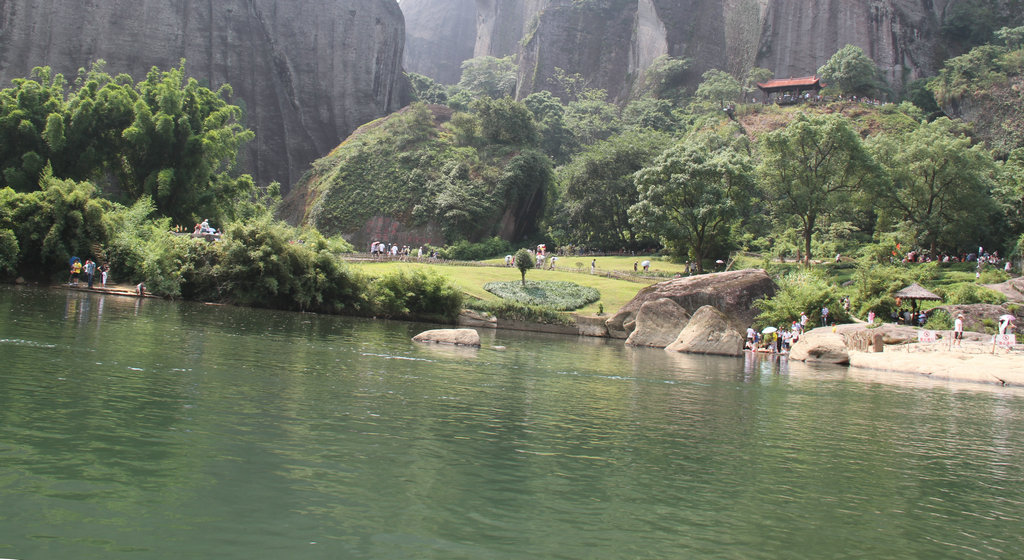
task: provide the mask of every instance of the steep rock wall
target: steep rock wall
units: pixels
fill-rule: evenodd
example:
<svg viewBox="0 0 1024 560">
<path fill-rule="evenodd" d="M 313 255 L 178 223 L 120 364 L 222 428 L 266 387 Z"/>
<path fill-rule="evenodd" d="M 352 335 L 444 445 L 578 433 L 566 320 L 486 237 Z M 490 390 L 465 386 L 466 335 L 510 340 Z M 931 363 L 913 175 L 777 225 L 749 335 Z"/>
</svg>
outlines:
<svg viewBox="0 0 1024 560">
<path fill-rule="evenodd" d="M 695 86 L 706 69 L 722 68 L 740 76 L 754 66 L 766 67 L 783 77 L 813 74 L 834 53 L 848 43 L 860 47 L 873 58 L 895 90 L 914 79 L 934 74 L 951 47 L 940 42 L 941 23 L 955 0 L 592 0 L 584 3 L 567 0 L 476 0 L 475 56 L 519 54 L 520 66 L 519 98 L 549 87 L 555 67 L 584 76 L 590 87 L 606 89 L 612 99 L 623 100 L 642 73 L 659 54 L 690 58 L 693 62 L 688 85 Z M 403 0 L 403 6 L 409 2 L 443 4 L 444 0 Z"/>
<path fill-rule="evenodd" d="M 400 5 L 406 21 L 406 34 L 403 67 L 408 71 L 424 75 L 445 84 L 456 84 L 461 76 L 461 62 L 473 58 L 477 35 L 476 0 L 401 0 Z"/>
<path fill-rule="evenodd" d="M 104 58 L 109 73 L 129 73 L 138 81 L 151 67 L 170 68 L 186 57 L 188 74 L 214 89 L 227 82 L 235 89 L 233 101 L 244 108 L 247 127 L 257 134 L 244 157 L 243 165 L 261 184 L 277 179 L 287 190 L 308 168 L 311 162 L 334 147 L 358 125 L 400 108 L 408 96 L 400 68 L 404 39 L 404 20 L 395 0 L 314 0 L 298 2 L 271 0 L 111 0 L 84 2 L 71 0 L 0 0 L 0 84 L 29 74 L 32 67 L 48 65 L 73 80 L 77 69 Z"/>
</svg>

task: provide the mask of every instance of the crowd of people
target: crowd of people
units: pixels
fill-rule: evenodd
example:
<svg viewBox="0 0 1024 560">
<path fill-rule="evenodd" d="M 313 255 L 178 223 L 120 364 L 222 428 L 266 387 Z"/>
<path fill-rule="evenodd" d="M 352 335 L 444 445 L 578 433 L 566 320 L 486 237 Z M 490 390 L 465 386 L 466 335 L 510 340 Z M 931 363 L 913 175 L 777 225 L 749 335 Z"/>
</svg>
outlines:
<svg viewBox="0 0 1024 560">
<path fill-rule="evenodd" d="M 88 288 L 93 289 L 97 272 L 99 272 L 101 287 L 106 287 L 110 269 L 109 264 L 98 265 L 95 261 L 88 259 L 83 263 L 79 258 L 74 257 L 71 261 L 68 285 L 78 287 L 80 280 L 83 275 Z"/>
</svg>

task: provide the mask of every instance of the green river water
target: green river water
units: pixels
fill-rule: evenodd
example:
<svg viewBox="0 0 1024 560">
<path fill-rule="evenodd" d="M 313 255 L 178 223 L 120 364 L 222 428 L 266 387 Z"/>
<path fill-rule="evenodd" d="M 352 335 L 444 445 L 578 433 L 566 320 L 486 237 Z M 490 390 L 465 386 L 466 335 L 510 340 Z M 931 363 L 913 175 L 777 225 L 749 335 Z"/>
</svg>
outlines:
<svg viewBox="0 0 1024 560">
<path fill-rule="evenodd" d="M 409 338 L 429 325 L 266 311 L 29 288 L 0 288 L 0 559 L 288 558 L 473 559 L 766 558 L 1019 558 L 1024 556 L 1024 392 L 1012 389 L 950 385 L 909 377 L 894 383 L 840 368 L 816 368 L 776 361 L 668 355 L 662 350 L 630 348 L 618 341 L 487 331 L 482 350 L 416 345 Z"/>
</svg>

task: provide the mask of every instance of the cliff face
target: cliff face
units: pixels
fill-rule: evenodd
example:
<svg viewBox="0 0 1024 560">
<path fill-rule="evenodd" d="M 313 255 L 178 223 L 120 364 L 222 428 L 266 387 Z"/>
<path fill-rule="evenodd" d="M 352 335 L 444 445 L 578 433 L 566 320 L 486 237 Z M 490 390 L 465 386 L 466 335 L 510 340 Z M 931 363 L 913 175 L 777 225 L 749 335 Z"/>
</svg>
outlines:
<svg viewBox="0 0 1024 560">
<path fill-rule="evenodd" d="M 72 80 L 78 69 L 104 58 L 110 74 L 127 73 L 140 80 L 153 65 L 167 70 L 187 58 L 187 73 L 214 89 L 230 82 L 235 96 L 231 101 L 245 109 L 245 125 L 257 134 L 243 158 L 243 166 L 261 183 L 279 180 L 285 189 L 295 182 L 316 158 L 326 153 L 359 125 L 395 110 L 407 102 L 401 67 L 405 23 L 395 0 L 309 0 L 297 3 L 274 0 L 108 0 L 85 2 L 69 0 L 0 0 L 0 84 L 29 74 L 32 67 L 47 65 Z"/>
<path fill-rule="evenodd" d="M 940 43 L 940 24 L 955 0 L 590 0 L 582 3 L 569 0 L 476 0 L 475 56 L 517 53 L 520 60 L 519 98 L 549 87 L 555 67 L 585 76 L 590 87 L 606 89 L 612 99 L 624 100 L 641 74 L 659 54 L 692 59 L 691 86 L 699 82 L 704 70 L 721 68 L 740 76 L 754 66 L 769 68 L 782 77 L 811 75 L 846 43 L 859 46 L 873 58 L 895 89 L 916 78 L 935 74 L 949 46 Z M 442 5 L 446 0 L 403 0 L 403 7 L 408 3 Z"/>
<path fill-rule="evenodd" d="M 461 62 L 473 58 L 477 33 L 475 0 L 401 0 L 400 5 L 406 21 L 406 34 L 403 66 L 408 71 L 424 75 L 446 84 L 456 84 L 461 76 Z"/>
</svg>

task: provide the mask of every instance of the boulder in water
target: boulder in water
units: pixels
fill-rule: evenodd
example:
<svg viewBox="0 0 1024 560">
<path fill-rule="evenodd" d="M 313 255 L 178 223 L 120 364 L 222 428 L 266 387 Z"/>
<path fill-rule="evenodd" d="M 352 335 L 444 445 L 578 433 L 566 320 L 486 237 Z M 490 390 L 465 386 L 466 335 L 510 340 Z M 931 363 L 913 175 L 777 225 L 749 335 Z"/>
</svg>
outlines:
<svg viewBox="0 0 1024 560">
<path fill-rule="evenodd" d="M 714 307 L 706 305 L 696 311 L 673 343 L 666 347 L 666 351 L 690 353 L 723 355 L 728 356 L 742 356 L 745 337 L 732 324 L 728 316 Z"/>
<path fill-rule="evenodd" d="M 461 329 L 435 329 L 422 332 L 413 337 L 413 341 L 427 343 L 431 343 L 448 344 L 460 346 L 480 347 L 480 337 L 478 332 L 473 329 L 463 328 Z"/>
<path fill-rule="evenodd" d="M 835 364 L 848 364 L 850 360 L 849 351 L 844 336 L 828 327 L 824 327 L 805 332 L 801 335 L 799 340 L 793 347 L 790 353 L 790 359 L 808 362 L 817 362 Z"/>
<path fill-rule="evenodd" d="M 674 342 L 679 334 L 690 320 L 690 313 L 670 298 L 659 298 L 659 299 L 643 303 L 638 311 L 635 322 L 635 328 L 626 340 L 626 344 L 637 346 L 646 346 L 663 348 Z"/>
<path fill-rule="evenodd" d="M 748 269 L 672 279 L 643 288 L 634 298 L 605 322 L 610 336 L 616 338 L 627 338 L 632 331 L 625 326 L 634 320 L 641 306 L 646 302 L 664 298 L 670 299 L 686 310 L 694 310 L 707 305 L 713 306 L 725 314 L 735 330 L 745 329 L 752 322 L 758 311 L 752 305 L 754 301 L 764 296 L 773 296 L 777 288 L 774 282 L 763 269 Z"/>
</svg>

